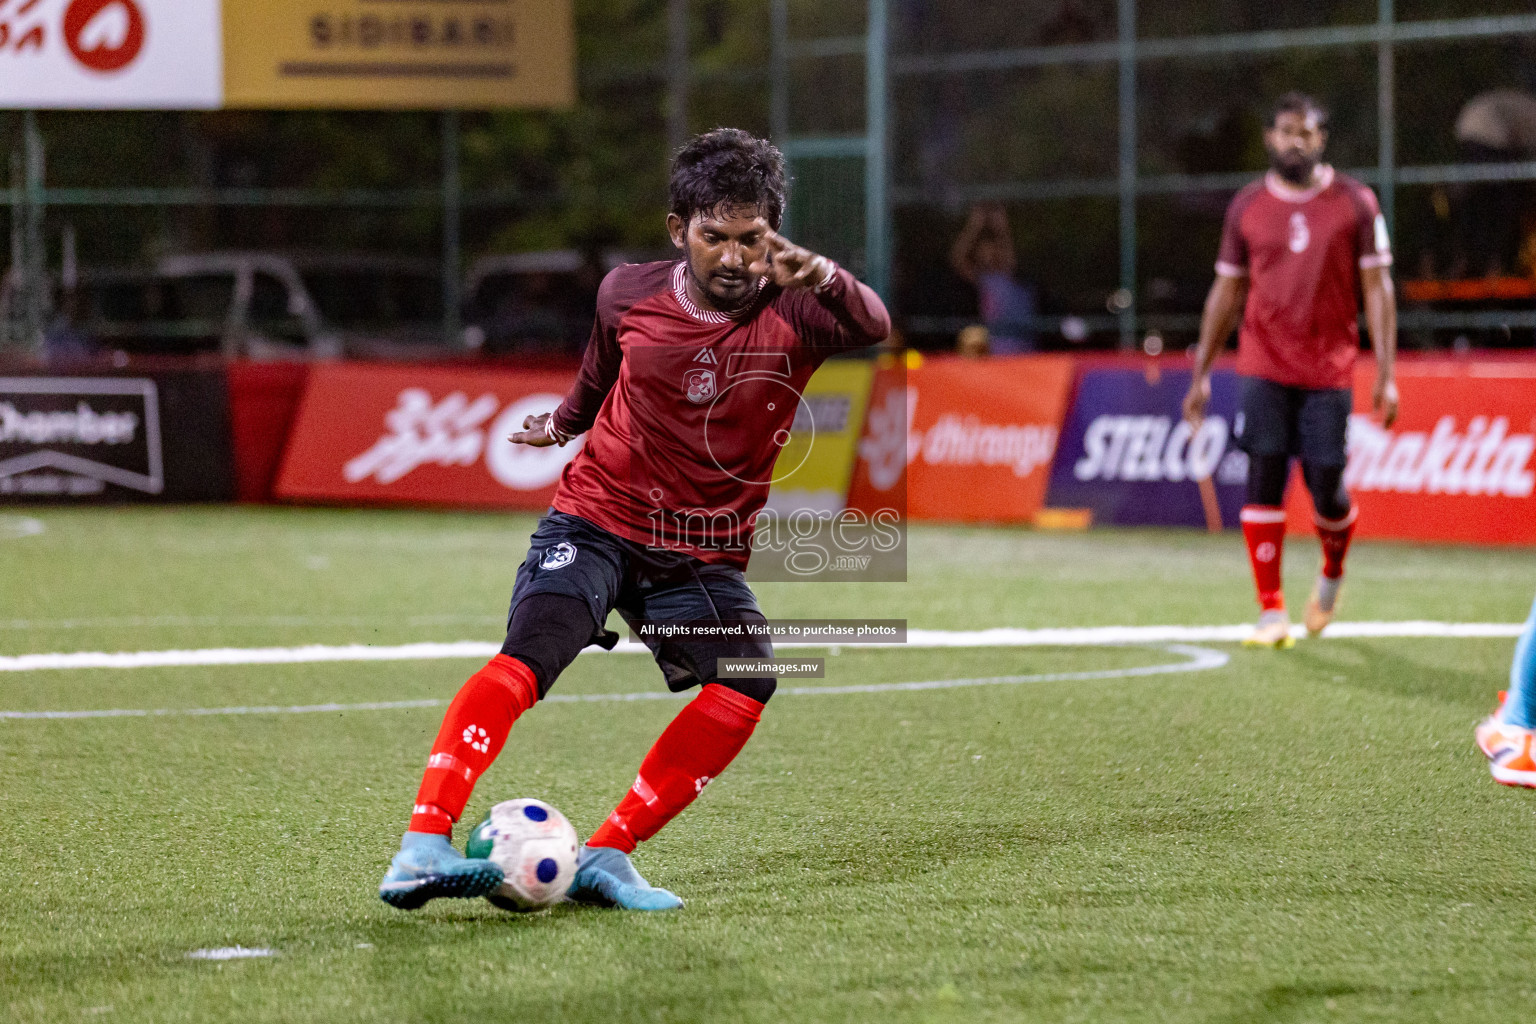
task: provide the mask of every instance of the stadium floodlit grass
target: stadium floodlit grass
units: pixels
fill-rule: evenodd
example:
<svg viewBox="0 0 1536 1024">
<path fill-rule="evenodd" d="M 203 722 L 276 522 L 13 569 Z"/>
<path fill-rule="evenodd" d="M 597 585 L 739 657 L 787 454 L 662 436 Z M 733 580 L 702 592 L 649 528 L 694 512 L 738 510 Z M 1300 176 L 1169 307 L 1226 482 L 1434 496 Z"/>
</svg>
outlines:
<svg viewBox="0 0 1536 1024">
<path fill-rule="evenodd" d="M 1238 650 L 1223 669 L 1184 674 L 917 692 L 777 697 L 739 762 L 636 858 L 645 873 L 690 901 L 679 914 L 647 916 L 572 907 L 513 917 L 480 902 L 440 901 L 413 915 L 383 906 L 374 889 L 395 845 L 441 708 L 319 714 L 0 721 L 0 874 L 0 1018 L 19 1021 L 372 1021 L 1485 1020 L 1531 1000 L 1536 959 L 1536 794 L 1496 787 L 1471 745 L 1471 728 L 1504 680 L 1512 640 L 1393 639 L 1308 641 L 1285 653 Z M 31 511 L 44 531 L 0 530 L 0 654 L 496 638 L 531 517 L 221 508 Z M 1236 537 L 1142 531 L 1055 535 L 1012 530 L 922 528 L 913 532 L 910 584 L 759 587 L 770 616 L 902 617 L 928 628 L 1240 622 L 1252 614 L 1246 564 Z M 0 673 L 0 710 L 152 708 L 449 698 L 474 661 Z M 497 799 L 537 795 L 590 831 L 610 809 L 677 702 L 547 704 L 524 719 L 468 809 L 474 821 Z M 1518 622 L 1530 604 L 1536 553 L 1361 544 L 1352 559 L 1345 618 Z M 1181 660 L 1154 648 L 843 650 L 828 657 L 827 685 L 1094 670 Z M 644 656 L 594 655 L 579 658 L 557 692 L 616 693 L 662 688 Z M 1292 544 L 1288 588 L 1298 605 L 1315 564 L 1311 545 Z M 192 950 L 236 945 L 275 951 L 271 958 L 218 962 L 187 959 Z"/>
</svg>

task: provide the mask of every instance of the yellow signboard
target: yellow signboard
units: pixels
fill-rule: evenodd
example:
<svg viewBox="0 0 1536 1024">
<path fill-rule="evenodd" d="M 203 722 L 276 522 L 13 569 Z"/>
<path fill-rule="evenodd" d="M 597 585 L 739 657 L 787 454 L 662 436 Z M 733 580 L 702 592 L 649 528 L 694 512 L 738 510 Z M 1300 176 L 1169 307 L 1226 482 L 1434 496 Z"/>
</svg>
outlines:
<svg viewBox="0 0 1536 1024">
<path fill-rule="evenodd" d="M 836 511 L 844 508 L 873 375 L 872 364 L 864 360 L 833 360 L 822 365 L 808 381 L 788 441 L 783 447 L 775 465 L 774 482 L 767 506 L 786 516 L 801 509 Z"/>
<path fill-rule="evenodd" d="M 568 106 L 575 101 L 574 44 L 571 0 L 223 0 L 225 107 L 423 109 Z"/>
</svg>

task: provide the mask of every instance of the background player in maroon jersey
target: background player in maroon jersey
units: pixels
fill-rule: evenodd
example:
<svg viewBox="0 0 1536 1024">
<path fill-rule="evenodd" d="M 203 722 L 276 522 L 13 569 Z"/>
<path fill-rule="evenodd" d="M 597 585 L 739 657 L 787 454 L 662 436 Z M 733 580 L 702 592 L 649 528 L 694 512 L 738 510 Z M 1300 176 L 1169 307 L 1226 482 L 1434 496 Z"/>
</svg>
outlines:
<svg viewBox="0 0 1536 1024">
<path fill-rule="evenodd" d="M 1241 518 L 1262 609 L 1257 628 L 1246 644 L 1289 647 L 1293 642 L 1281 584 L 1281 558 L 1285 529 L 1284 496 L 1291 458 L 1300 457 L 1323 549 L 1323 564 L 1303 615 L 1309 632 L 1319 633 L 1333 618 L 1357 511 L 1343 487 L 1354 366 L 1358 347 L 1359 295 L 1363 295 L 1368 329 L 1378 363 L 1372 406 L 1388 427 L 1395 420 L 1399 398 L 1394 380 L 1396 311 L 1389 269 L 1391 257 L 1385 224 L 1371 189 L 1320 162 L 1326 139 L 1326 113 L 1313 99 L 1293 92 L 1279 100 L 1264 141 L 1273 167 L 1263 179 L 1240 190 L 1227 211 L 1215 281 L 1204 306 L 1194 377 L 1185 402 L 1185 417 L 1198 425 L 1210 397 L 1210 368 L 1241 315 L 1238 370 L 1243 379 L 1242 407 L 1234 430 L 1250 461 L 1247 500 Z"/>
<path fill-rule="evenodd" d="M 546 694 L 557 677 L 589 643 L 611 648 L 618 637 L 604 626 L 614 608 L 630 623 L 672 621 L 732 624 L 766 621 L 744 577 L 754 518 L 766 501 L 774 463 L 789 435 L 802 389 L 818 365 L 835 351 L 878 344 L 890 333 L 890 320 L 878 296 L 841 267 L 777 235 L 787 201 L 783 157 L 771 144 L 737 130 L 720 129 L 695 138 L 677 154 L 671 174 L 668 230 L 683 259 L 615 268 L 600 287 L 596 320 L 577 381 L 555 412 L 530 418 L 511 440 L 540 447 L 586 435 L 581 452 L 565 468 L 550 513 L 540 522 L 516 579 L 503 651 L 466 683 L 450 706 L 432 751 L 403 843 L 379 889 L 382 900 L 406 910 L 441 896 L 478 897 L 501 883 L 501 871 L 488 861 L 463 858 L 448 841 L 476 781 L 498 755 L 516 718 Z M 632 787 L 582 849 L 572 899 L 645 911 L 678 908 L 683 901 L 642 879 L 627 856 L 694 800 L 744 747 L 776 685 L 775 678 L 717 678 L 717 658 L 772 656 L 767 640 L 646 640 L 671 690 L 701 688 L 646 754 Z"/>
</svg>

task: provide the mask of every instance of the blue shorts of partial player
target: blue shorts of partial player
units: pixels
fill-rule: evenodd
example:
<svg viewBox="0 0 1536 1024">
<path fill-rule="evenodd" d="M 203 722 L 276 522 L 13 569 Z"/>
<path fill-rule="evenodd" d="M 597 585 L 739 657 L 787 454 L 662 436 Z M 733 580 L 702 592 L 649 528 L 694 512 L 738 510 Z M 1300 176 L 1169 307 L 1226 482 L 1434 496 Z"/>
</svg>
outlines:
<svg viewBox="0 0 1536 1024">
<path fill-rule="evenodd" d="M 1310 389 L 1280 384 L 1263 378 L 1245 376 L 1241 378 L 1241 404 L 1234 426 L 1235 439 L 1239 447 L 1251 456 L 1278 456 L 1299 457 L 1307 464 L 1318 467 L 1344 467 L 1347 463 L 1346 446 L 1349 417 L 1353 407 L 1353 395 L 1349 389 Z"/>
<path fill-rule="evenodd" d="M 620 637 L 604 625 L 614 609 L 634 629 L 647 622 L 704 623 L 766 622 L 742 571 L 734 566 L 708 563 L 685 553 L 651 547 L 618 536 L 581 517 L 552 510 L 540 522 L 531 539 L 528 554 L 518 570 L 508 614 L 508 629 L 519 604 L 535 594 L 553 594 L 579 599 L 588 606 L 596 629 L 589 643 L 612 650 Z M 642 636 L 673 692 L 715 681 L 717 658 L 771 658 L 774 650 L 768 639 L 665 640 Z"/>
</svg>

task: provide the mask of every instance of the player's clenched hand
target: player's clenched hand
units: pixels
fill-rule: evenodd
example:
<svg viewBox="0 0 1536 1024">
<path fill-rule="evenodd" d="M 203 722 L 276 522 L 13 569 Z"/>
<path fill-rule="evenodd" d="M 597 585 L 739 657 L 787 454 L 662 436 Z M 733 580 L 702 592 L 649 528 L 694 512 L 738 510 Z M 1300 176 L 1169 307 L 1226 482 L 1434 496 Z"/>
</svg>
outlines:
<svg viewBox="0 0 1536 1024">
<path fill-rule="evenodd" d="M 513 443 L 524 444 L 535 447 L 546 447 L 557 443 L 548 430 L 548 424 L 551 414 L 547 413 L 525 417 L 523 424 L 524 429 L 510 435 L 508 439 Z"/>
<path fill-rule="evenodd" d="M 1377 380 L 1373 389 L 1372 402 L 1373 411 L 1379 416 L 1384 428 L 1390 428 L 1396 421 L 1399 409 L 1399 392 L 1394 380 L 1389 377 Z"/>
<path fill-rule="evenodd" d="M 1192 381 L 1183 403 L 1184 418 L 1193 428 L 1198 428 L 1204 419 L 1205 411 L 1210 398 L 1210 383 L 1208 377 L 1197 375 Z"/>
<path fill-rule="evenodd" d="M 771 282 L 785 289 L 815 287 L 829 279 L 833 272 L 833 264 L 829 259 L 797 245 L 775 232 L 769 232 L 766 237 L 767 251 L 763 259 L 753 263 L 749 269 L 752 274 L 768 278 Z"/>
</svg>

